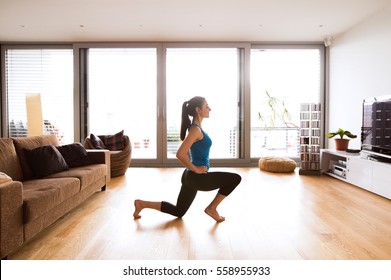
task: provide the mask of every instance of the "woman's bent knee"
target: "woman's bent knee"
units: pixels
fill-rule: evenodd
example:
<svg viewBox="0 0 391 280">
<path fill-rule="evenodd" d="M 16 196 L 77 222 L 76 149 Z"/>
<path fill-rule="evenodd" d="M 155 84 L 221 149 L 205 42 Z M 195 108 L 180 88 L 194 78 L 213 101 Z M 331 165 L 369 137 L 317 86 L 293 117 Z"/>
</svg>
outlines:
<svg viewBox="0 0 391 280">
<path fill-rule="evenodd" d="M 238 174 L 234 174 L 236 175 L 237 185 L 239 185 L 242 179 L 242 177 Z"/>
<path fill-rule="evenodd" d="M 238 174 L 234 173 L 230 173 L 232 174 L 232 178 L 231 179 L 232 185 L 236 186 L 235 187 L 240 184 L 240 183 L 242 179 L 242 177 Z"/>
</svg>

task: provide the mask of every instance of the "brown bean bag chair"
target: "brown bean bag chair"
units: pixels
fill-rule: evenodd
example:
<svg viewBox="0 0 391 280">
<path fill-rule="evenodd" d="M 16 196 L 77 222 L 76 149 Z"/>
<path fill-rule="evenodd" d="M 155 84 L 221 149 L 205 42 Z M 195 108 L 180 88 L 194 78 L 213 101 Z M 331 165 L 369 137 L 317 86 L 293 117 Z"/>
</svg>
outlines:
<svg viewBox="0 0 391 280">
<path fill-rule="evenodd" d="M 295 170 L 296 166 L 296 162 L 293 160 L 289 158 L 272 156 L 267 156 L 269 157 L 262 157 L 259 159 L 259 163 L 258 163 L 260 170 L 271 172 L 280 173 L 287 173 L 292 172 Z"/>
</svg>

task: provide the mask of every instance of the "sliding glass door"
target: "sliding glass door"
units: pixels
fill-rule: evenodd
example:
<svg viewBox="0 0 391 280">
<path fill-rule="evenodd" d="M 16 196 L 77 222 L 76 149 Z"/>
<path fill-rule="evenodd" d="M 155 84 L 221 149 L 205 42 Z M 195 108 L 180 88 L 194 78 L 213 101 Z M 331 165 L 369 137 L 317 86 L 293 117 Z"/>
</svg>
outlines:
<svg viewBox="0 0 391 280">
<path fill-rule="evenodd" d="M 240 138 L 241 132 L 239 128 L 240 100 L 242 95 L 240 83 L 242 52 L 241 48 L 214 48 L 210 47 L 194 48 L 172 47 L 162 47 L 164 55 L 159 56 L 157 48 L 87 48 L 87 65 L 88 133 L 99 134 L 113 134 L 122 130 L 130 137 L 132 144 L 132 159 L 138 162 L 155 165 L 176 163 L 175 154 L 181 142 L 179 136 L 181 117 L 181 110 L 183 102 L 197 95 L 204 96 L 212 109 L 211 118 L 203 122 L 204 128 L 211 136 L 214 142 L 211 152 L 211 159 L 238 159 L 240 155 Z M 159 76 L 159 69 L 163 71 L 164 75 Z"/>
<path fill-rule="evenodd" d="M 157 159 L 157 52 L 156 48 L 88 48 L 88 127 L 89 132 L 97 135 L 108 134 L 114 134 L 122 130 L 132 140 L 132 159 Z"/>
<path fill-rule="evenodd" d="M 181 119 L 181 111 L 183 102 L 188 100 L 195 96 L 201 96 L 205 97 L 211 109 L 210 115 L 209 119 L 204 120 L 203 125 L 204 129 L 209 133 L 213 141 L 210 155 L 211 159 L 239 159 L 239 112 L 240 114 L 239 102 L 241 94 L 240 89 L 240 69 L 241 51 L 237 48 L 193 48 L 166 48 L 166 80 L 167 120 L 166 124 L 167 134 L 167 158 L 173 158 L 180 143 L 179 134 Z"/>
</svg>

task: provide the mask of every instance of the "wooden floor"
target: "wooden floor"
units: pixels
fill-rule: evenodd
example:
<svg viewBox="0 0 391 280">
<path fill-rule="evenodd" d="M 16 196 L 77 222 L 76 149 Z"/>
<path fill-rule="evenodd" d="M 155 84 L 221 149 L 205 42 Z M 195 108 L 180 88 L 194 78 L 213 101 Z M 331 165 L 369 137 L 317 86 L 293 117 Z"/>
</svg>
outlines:
<svg viewBox="0 0 391 280">
<path fill-rule="evenodd" d="M 14 254 L 9 259 L 39 260 L 48 259 L 70 260 L 75 259 L 102 260 L 154 260 L 173 259 L 182 260 L 191 259 L 210 260 L 233 259 L 242 260 L 249 259 L 282 260 L 305 259 L 322 260 L 345 259 L 391 259 L 391 201 L 325 175 L 319 176 L 300 176 L 297 172 L 289 174 L 274 174 L 261 171 L 256 168 L 221 168 L 215 170 L 225 170 L 239 173 L 243 180 L 236 190 L 220 205 L 219 212 L 227 218 L 225 222 L 217 224 L 202 211 L 214 196 L 212 192 L 199 193 L 187 214 L 181 219 L 175 219 L 166 214 L 151 210 L 143 210 L 141 220 L 132 219 L 134 198 L 153 200 L 164 200 L 175 202 L 177 193 L 180 187 L 181 168 L 130 168 L 124 177 L 113 178 L 106 192 L 98 192 L 79 207 L 61 219 Z"/>
</svg>

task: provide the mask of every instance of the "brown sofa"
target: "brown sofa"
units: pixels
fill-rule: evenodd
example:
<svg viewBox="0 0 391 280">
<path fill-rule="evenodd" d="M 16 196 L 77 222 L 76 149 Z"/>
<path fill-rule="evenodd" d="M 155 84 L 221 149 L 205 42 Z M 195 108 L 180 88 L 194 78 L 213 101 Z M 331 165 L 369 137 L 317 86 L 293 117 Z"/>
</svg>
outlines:
<svg viewBox="0 0 391 280">
<path fill-rule="evenodd" d="M 85 157 L 82 165 L 71 164 L 64 170 L 50 174 L 43 173 L 38 176 L 35 168 L 45 166 L 44 162 L 32 165 L 31 151 L 49 148 L 58 152 L 61 147 L 54 135 L 11 138 L 0 138 L 0 168 L 3 178 L 0 182 L 0 249 L 1 259 L 5 258 L 57 220 L 80 204 L 93 194 L 100 190 L 104 191 L 110 179 L 110 155 L 108 150 L 83 150 Z M 48 164 L 49 169 L 57 164 Z M 35 160 L 40 158 L 33 154 Z M 61 157 L 61 152 L 60 157 L 66 161 L 66 157 Z M 67 163 L 73 159 L 68 159 Z"/>
</svg>

